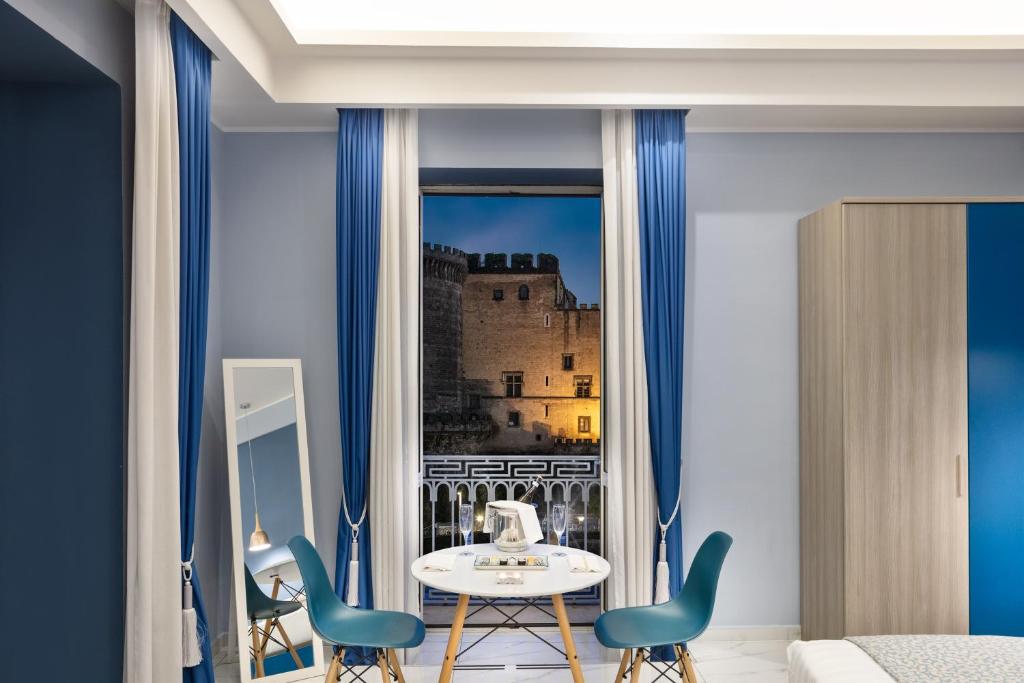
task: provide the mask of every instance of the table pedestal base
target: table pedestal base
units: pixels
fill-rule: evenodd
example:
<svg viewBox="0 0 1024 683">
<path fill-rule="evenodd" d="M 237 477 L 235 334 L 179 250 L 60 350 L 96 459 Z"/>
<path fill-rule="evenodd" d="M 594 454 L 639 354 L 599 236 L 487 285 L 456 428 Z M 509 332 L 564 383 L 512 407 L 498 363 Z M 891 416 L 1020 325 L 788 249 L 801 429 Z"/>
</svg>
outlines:
<svg viewBox="0 0 1024 683">
<path fill-rule="evenodd" d="M 459 657 L 499 629 L 511 627 L 524 630 L 566 658 L 574 683 L 583 683 L 584 679 L 578 657 L 562 595 L 556 594 L 550 596 L 554 610 L 553 614 L 536 604 L 541 598 L 522 598 L 523 606 L 511 614 L 505 611 L 494 600 L 482 598 L 484 604 L 477 611 L 490 607 L 506 618 L 503 622 L 493 627 L 464 649 L 459 652 L 459 645 L 466 619 L 468 615 L 469 595 L 460 593 L 458 600 L 443 664 L 438 683 L 450 683 L 455 663 Z M 561 650 L 530 628 L 517 622 L 516 617 L 531 606 L 554 618 L 557 622 L 565 650 Z"/>
</svg>

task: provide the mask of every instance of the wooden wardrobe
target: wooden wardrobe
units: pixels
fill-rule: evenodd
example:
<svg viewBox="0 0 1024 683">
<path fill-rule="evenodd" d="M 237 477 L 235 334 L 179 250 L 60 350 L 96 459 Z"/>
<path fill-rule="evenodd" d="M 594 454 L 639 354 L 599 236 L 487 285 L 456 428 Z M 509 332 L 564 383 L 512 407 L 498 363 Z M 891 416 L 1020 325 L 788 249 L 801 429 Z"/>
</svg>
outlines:
<svg viewBox="0 0 1024 683">
<path fill-rule="evenodd" d="M 968 442 L 966 203 L 962 200 L 847 199 L 824 208 L 799 222 L 801 622 L 803 639 L 838 638 L 851 635 L 907 633 L 967 633 L 969 614 L 967 450 Z"/>
</svg>

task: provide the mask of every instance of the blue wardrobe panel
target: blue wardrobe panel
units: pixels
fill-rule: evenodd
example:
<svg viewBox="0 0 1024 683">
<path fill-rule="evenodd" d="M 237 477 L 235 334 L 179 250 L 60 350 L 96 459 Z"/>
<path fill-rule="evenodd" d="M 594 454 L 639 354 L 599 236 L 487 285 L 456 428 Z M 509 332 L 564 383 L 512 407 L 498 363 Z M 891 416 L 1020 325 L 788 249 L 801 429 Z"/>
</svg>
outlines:
<svg viewBox="0 0 1024 683">
<path fill-rule="evenodd" d="M 968 374 L 970 569 L 970 633 L 1024 636 L 1024 204 L 973 204 L 968 206 Z"/>
</svg>

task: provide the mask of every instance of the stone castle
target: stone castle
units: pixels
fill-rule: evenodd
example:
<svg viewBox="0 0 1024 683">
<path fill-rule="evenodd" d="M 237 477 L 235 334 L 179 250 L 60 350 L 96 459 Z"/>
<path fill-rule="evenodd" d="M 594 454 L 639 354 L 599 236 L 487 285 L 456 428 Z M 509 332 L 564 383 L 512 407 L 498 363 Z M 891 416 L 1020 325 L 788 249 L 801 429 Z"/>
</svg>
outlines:
<svg viewBox="0 0 1024 683">
<path fill-rule="evenodd" d="M 564 285 L 556 255 L 511 254 L 469 254 L 448 246 L 423 244 L 423 372 L 424 452 L 429 453 L 598 453 L 600 436 L 601 317 L 598 305 L 577 304 L 576 296 Z"/>
</svg>

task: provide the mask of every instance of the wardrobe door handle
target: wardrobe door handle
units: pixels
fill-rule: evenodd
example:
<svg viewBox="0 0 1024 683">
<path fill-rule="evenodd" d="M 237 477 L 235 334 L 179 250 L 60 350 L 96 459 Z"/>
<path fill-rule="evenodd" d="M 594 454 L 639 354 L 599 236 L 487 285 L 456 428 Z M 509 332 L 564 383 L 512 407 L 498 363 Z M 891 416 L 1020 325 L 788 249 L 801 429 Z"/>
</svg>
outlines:
<svg viewBox="0 0 1024 683">
<path fill-rule="evenodd" d="M 961 455 L 957 453 L 955 460 L 955 483 L 956 497 L 961 498 L 963 494 L 962 487 L 962 472 Z"/>
</svg>

